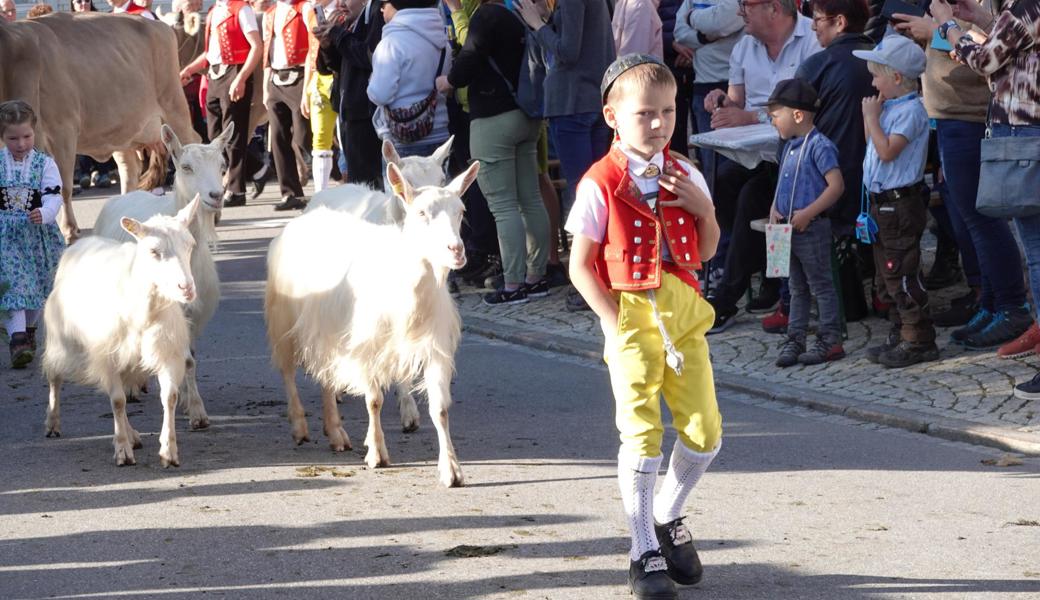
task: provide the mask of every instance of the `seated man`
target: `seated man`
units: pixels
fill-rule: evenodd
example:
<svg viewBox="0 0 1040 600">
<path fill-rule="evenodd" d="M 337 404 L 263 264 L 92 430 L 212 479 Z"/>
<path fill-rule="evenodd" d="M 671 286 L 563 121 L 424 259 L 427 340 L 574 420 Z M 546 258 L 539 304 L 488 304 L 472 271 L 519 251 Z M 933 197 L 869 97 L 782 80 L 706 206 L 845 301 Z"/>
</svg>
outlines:
<svg viewBox="0 0 1040 600">
<path fill-rule="evenodd" d="M 711 128 L 735 127 L 768 122 L 765 105 L 772 90 L 779 81 L 792 78 L 804 59 L 822 49 L 812 30 L 812 20 L 798 14 L 795 0 L 765 0 L 757 2 L 740 2 L 739 10 L 744 19 L 746 36 L 737 43 L 731 55 L 728 91 L 714 90 L 705 97 L 705 109 L 712 114 Z M 708 334 L 721 332 L 730 326 L 737 313 L 736 303 L 748 287 L 751 275 L 765 267 L 765 247 L 763 234 L 750 230 L 750 221 L 767 217 L 773 198 L 777 169 L 774 163 L 763 163 L 749 170 L 730 160 L 719 164 L 714 193 L 719 224 L 731 234 L 722 280 L 708 297 L 716 312 L 715 324 Z M 749 310 L 769 310 L 779 301 L 779 280 L 767 280 L 759 300 Z"/>
</svg>

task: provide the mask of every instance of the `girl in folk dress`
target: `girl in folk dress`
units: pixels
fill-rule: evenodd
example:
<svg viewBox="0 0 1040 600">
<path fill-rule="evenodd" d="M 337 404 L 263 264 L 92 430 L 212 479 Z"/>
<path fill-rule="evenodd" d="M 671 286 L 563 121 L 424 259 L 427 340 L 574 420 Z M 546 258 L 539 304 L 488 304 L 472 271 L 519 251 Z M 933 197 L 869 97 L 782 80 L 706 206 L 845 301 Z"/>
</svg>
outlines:
<svg viewBox="0 0 1040 600">
<path fill-rule="evenodd" d="M 56 163 L 50 156 L 34 149 L 36 116 L 30 105 L 22 101 L 0 102 L 0 133 L 4 146 L 0 151 L 0 280 L 9 286 L 0 298 L 0 313 L 8 313 L 5 326 L 10 339 L 10 355 L 12 368 L 24 368 L 32 361 L 35 351 L 35 325 L 45 301 L 52 288 L 55 271 L 64 247 L 64 239 L 56 223 L 56 218 L 62 205 L 61 180 Z"/>
</svg>

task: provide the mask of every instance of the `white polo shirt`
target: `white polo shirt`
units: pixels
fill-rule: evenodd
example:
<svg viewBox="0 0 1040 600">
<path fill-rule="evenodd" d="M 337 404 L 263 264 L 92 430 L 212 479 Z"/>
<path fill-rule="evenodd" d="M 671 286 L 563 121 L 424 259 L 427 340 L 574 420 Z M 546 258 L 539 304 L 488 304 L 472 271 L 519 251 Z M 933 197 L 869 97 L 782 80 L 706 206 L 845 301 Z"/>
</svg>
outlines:
<svg viewBox="0 0 1040 600">
<path fill-rule="evenodd" d="M 734 47 L 730 59 L 729 85 L 744 85 L 746 110 L 756 110 L 764 108 L 776 84 L 780 81 L 793 78 L 798 68 L 806 58 L 822 49 L 812 29 L 812 20 L 798 14 L 794 30 L 774 62 L 769 57 L 766 45 L 752 35 L 745 35 Z"/>
</svg>

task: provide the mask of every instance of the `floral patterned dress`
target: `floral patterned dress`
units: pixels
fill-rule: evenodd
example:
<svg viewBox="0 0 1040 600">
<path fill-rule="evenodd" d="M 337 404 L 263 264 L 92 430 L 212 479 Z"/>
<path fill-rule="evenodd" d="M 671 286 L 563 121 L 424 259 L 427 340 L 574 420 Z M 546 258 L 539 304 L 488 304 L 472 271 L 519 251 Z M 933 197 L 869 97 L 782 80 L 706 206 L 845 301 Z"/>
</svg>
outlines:
<svg viewBox="0 0 1040 600">
<path fill-rule="evenodd" d="M 16 161 L 6 147 L 0 150 L 0 281 L 10 286 L 0 299 L 0 312 L 13 310 L 40 309 L 51 291 L 57 266 L 65 245 L 64 239 L 55 221 L 57 211 L 53 209 L 56 194 L 60 203 L 61 182 L 56 163 L 49 155 L 33 150 L 21 161 Z M 29 219 L 29 212 L 38 207 L 45 215 L 43 224 L 32 224 Z"/>
</svg>

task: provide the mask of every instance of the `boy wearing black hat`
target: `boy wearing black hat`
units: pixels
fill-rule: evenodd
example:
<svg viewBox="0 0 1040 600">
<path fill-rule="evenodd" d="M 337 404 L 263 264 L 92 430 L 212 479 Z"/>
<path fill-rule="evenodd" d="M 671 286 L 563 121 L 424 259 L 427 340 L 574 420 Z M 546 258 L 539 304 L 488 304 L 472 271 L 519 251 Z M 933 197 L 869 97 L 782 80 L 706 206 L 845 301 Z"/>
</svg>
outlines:
<svg viewBox="0 0 1040 600">
<path fill-rule="evenodd" d="M 830 220 L 824 214 L 844 193 L 844 183 L 839 164 L 837 149 L 831 141 L 814 127 L 814 116 L 819 104 L 816 91 L 802 79 L 788 79 L 778 83 L 767 103 L 772 122 L 785 142 L 780 159 L 780 169 L 773 204 L 770 211 L 770 224 L 787 223 L 792 225 L 789 284 L 791 299 L 787 338 L 782 344 L 776 365 L 783 368 L 799 364 L 812 365 L 842 359 L 845 355 L 841 340 L 839 301 L 832 277 L 831 262 L 832 233 Z M 817 339 L 811 347 L 806 346 L 806 337 L 812 296 L 817 298 L 819 317 Z"/>
<path fill-rule="evenodd" d="M 609 154 L 593 165 L 580 182 L 566 228 L 574 235 L 570 264 L 571 281 L 600 319 L 606 340 L 604 354 L 609 369 L 621 442 L 618 458 L 618 478 L 631 535 L 629 583 L 636 598 L 676 598 L 675 583 L 691 585 L 701 580 L 702 567 L 681 513 L 686 498 L 719 451 L 722 431 L 705 333 L 714 323 L 714 310 L 701 296 L 694 270 L 715 252 L 720 232 L 704 177 L 684 158 L 669 154 L 668 146 L 675 124 L 675 80 L 668 68 L 651 55 L 626 55 L 616 60 L 605 73 L 601 87 L 604 119 L 617 133 Z M 655 482 L 662 459 L 661 395 L 670 409 L 678 436 L 661 489 L 654 495 Z"/>
</svg>

